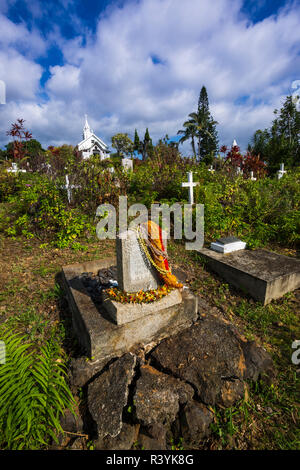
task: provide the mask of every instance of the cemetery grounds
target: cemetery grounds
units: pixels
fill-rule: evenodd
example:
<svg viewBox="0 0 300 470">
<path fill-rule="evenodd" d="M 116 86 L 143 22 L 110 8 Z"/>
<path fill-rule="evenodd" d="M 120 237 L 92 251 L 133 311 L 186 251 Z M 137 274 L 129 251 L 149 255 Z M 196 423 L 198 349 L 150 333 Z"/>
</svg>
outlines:
<svg viewBox="0 0 300 470">
<path fill-rule="evenodd" d="M 215 416 L 212 435 L 199 444 L 199 449 L 252 449 L 300 449 L 299 424 L 299 368 L 291 362 L 293 340 L 299 335 L 300 290 L 288 294 L 264 307 L 242 293 L 237 291 L 207 270 L 201 257 L 197 252 L 186 251 L 182 243 L 169 241 L 168 248 L 172 267 L 181 269 L 185 273 L 186 283 L 195 293 L 220 310 L 226 319 L 238 326 L 247 339 L 257 341 L 272 355 L 277 371 L 277 375 L 274 385 L 268 386 L 261 382 L 249 386 L 249 391 L 243 400 L 233 407 L 225 409 L 218 407 L 213 409 Z M 6 322 L 12 330 L 25 336 L 39 349 L 52 334 L 61 345 L 67 360 L 78 352 L 75 339 L 71 336 L 70 312 L 60 284 L 60 272 L 63 265 L 107 257 L 114 254 L 115 244 L 114 240 L 82 240 L 76 249 L 66 248 L 55 248 L 49 244 L 20 237 L 13 239 L 1 236 L 0 240 L 1 254 L 0 284 L 5 287 L 1 289 L 0 306 L 0 323 Z M 265 248 L 296 258 L 297 251 L 273 244 Z M 80 440 L 81 449 L 93 449 L 93 443 L 89 441 L 88 435 L 81 435 Z M 70 435 L 66 434 L 60 440 L 58 448 L 64 448 L 70 439 Z M 79 390 L 75 397 L 77 410 L 80 410 L 82 397 Z M 182 443 L 173 443 L 172 449 L 182 449 Z"/>
</svg>

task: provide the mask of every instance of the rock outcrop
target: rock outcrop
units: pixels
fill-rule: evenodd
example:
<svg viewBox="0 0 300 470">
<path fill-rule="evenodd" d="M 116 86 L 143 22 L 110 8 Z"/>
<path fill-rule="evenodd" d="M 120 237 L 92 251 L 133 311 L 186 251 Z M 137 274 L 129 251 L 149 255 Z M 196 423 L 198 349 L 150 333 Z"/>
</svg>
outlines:
<svg viewBox="0 0 300 470">
<path fill-rule="evenodd" d="M 94 436 L 96 449 L 126 450 L 132 448 L 155 450 L 170 449 L 176 439 L 181 439 L 185 448 L 199 448 L 201 441 L 210 435 L 214 415 L 212 406 L 229 407 L 244 396 L 247 380 L 257 380 L 262 375 L 270 382 L 274 376 L 274 368 L 271 358 L 263 348 L 243 338 L 233 325 L 223 319 L 217 311 L 213 310 L 208 314 L 204 314 L 190 327 L 162 341 L 147 353 L 130 352 L 105 365 L 87 363 L 85 371 L 84 359 L 73 362 L 74 384 L 80 384 L 86 391 L 89 414 L 95 425 L 97 436 Z"/>
</svg>

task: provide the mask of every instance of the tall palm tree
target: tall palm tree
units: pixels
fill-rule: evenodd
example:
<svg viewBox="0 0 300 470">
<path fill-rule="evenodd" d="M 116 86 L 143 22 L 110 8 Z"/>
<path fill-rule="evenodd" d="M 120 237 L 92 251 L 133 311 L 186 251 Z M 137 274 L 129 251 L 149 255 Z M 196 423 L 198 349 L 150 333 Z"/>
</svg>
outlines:
<svg viewBox="0 0 300 470">
<path fill-rule="evenodd" d="M 187 122 L 190 122 L 190 125 L 194 127 L 196 135 L 198 139 L 198 155 L 199 161 L 201 158 L 201 152 L 200 154 L 201 147 L 201 143 L 203 136 L 203 134 L 208 136 L 212 138 L 213 137 L 211 133 L 207 130 L 208 124 L 213 125 L 218 123 L 217 122 L 212 120 L 208 123 L 206 117 L 201 114 L 201 113 L 194 112 L 189 114 L 190 120 Z"/>
<path fill-rule="evenodd" d="M 182 134 L 182 136 L 179 140 L 179 143 L 183 143 L 188 140 L 191 139 L 191 144 L 193 152 L 194 157 L 196 158 L 195 139 L 197 134 L 197 130 L 195 125 L 194 124 L 191 120 L 184 122 L 183 127 L 186 129 L 182 130 L 178 130 L 177 134 Z"/>
</svg>

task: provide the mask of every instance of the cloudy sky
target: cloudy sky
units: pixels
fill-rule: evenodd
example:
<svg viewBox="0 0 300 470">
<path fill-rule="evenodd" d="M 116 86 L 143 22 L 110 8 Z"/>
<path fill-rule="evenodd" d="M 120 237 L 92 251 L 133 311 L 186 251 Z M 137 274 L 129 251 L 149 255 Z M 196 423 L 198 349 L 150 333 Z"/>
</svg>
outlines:
<svg viewBox="0 0 300 470">
<path fill-rule="evenodd" d="M 175 136 L 190 112 L 196 110 L 199 93 L 203 84 L 207 88 L 211 111 L 218 124 L 220 143 L 230 145 L 235 138 L 243 150 L 256 129 L 268 127 L 273 118 L 273 110 L 281 105 L 286 95 L 293 93 L 292 83 L 300 78 L 300 1 L 254 0 L 62 0 L 0 0 L 0 79 L 6 83 L 6 104 L 0 104 L 0 148 L 8 142 L 6 131 L 17 118 L 25 118 L 27 127 L 44 146 L 67 143 L 75 145 L 81 140 L 84 114 L 88 114 L 90 123 L 96 134 L 109 144 L 111 136 L 119 132 L 127 132 L 132 138 L 136 127 L 142 137 L 147 126 L 154 142 L 165 135 Z"/>
</svg>

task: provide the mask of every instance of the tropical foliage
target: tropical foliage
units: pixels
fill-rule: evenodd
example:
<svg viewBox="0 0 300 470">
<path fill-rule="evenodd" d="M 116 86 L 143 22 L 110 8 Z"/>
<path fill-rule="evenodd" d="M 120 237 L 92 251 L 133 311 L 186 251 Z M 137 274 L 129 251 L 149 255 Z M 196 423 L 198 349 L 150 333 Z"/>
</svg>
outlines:
<svg viewBox="0 0 300 470">
<path fill-rule="evenodd" d="M 200 92 L 197 112 L 193 112 L 188 115 L 189 119 L 183 123 L 184 129 L 178 131 L 178 134 L 182 136 L 178 142 L 183 143 L 188 140 L 191 140 L 191 144 L 194 157 L 198 159 L 198 161 L 203 161 L 206 163 L 212 163 L 214 157 L 218 148 L 218 140 L 216 128 L 217 121 L 214 121 L 209 110 L 209 103 L 206 88 L 203 86 Z"/>
<path fill-rule="evenodd" d="M 2 328 L 0 339 L 5 342 L 6 354 L 5 364 L 0 365 L 0 448 L 14 450 L 38 449 L 48 445 L 52 440 L 57 441 L 57 434 L 63 431 L 60 422 L 60 417 L 67 408 L 74 413 L 75 402 L 66 382 L 66 369 L 63 351 L 55 339 L 51 338 L 38 350 L 21 335 L 13 334 L 10 330 Z"/>
<path fill-rule="evenodd" d="M 268 163 L 268 167 L 271 172 L 275 172 L 278 168 L 280 163 L 284 163 L 288 167 L 296 166 L 300 164 L 300 113 L 292 96 L 287 96 L 280 111 L 276 110 L 274 112 L 275 118 L 270 128 L 256 131 L 249 146 L 250 150 L 257 155 L 260 155 L 261 159 Z"/>
</svg>

